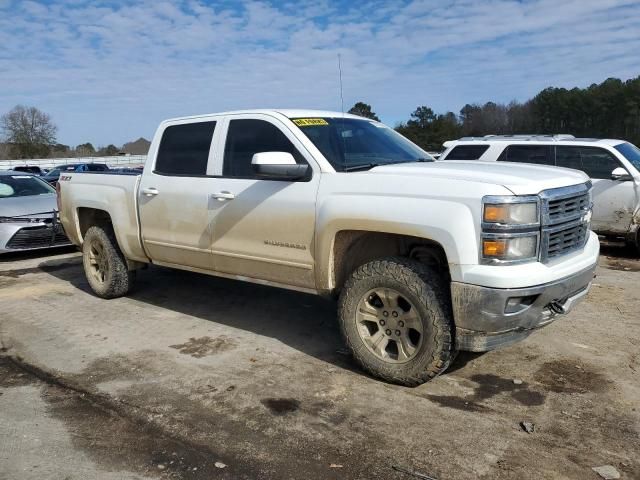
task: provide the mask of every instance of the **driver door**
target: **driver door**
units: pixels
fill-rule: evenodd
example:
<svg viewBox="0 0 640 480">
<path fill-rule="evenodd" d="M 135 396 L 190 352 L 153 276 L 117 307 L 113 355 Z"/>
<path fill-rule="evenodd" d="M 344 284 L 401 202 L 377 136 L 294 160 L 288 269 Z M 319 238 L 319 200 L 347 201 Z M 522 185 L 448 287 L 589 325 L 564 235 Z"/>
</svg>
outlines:
<svg viewBox="0 0 640 480">
<path fill-rule="evenodd" d="M 211 206 L 212 222 L 212 243 L 211 247 L 215 271 L 308 289 L 315 289 L 314 264 L 314 247 L 316 199 L 320 177 L 318 168 L 311 156 L 284 123 L 271 115 L 261 114 L 242 114 L 227 117 L 225 124 L 226 135 L 222 163 L 217 166 L 217 171 L 209 192 L 214 199 Z M 259 179 L 254 172 L 251 162 L 254 154 L 263 152 L 289 152 L 299 164 L 308 163 L 311 168 L 309 176 L 296 180 Z"/>
</svg>

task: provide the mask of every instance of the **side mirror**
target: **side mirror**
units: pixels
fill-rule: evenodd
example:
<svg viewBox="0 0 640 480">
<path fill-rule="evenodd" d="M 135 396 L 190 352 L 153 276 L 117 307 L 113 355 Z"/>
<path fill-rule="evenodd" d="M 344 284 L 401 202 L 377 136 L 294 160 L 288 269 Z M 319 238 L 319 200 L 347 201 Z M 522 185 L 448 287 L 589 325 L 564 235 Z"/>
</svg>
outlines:
<svg viewBox="0 0 640 480">
<path fill-rule="evenodd" d="M 297 164 L 293 156 L 287 152 L 261 152 L 253 155 L 252 160 L 252 167 L 257 176 L 265 179 L 294 180 L 304 178 L 308 173 L 310 166 L 305 164 Z"/>
<path fill-rule="evenodd" d="M 627 170 L 621 167 L 617 167 L 619 168 L 614 169 L 611 174 L 611 179 L 617 181 L 628 181 L 632 180 L 632 176 L 627 172 Z"/>
</svg>

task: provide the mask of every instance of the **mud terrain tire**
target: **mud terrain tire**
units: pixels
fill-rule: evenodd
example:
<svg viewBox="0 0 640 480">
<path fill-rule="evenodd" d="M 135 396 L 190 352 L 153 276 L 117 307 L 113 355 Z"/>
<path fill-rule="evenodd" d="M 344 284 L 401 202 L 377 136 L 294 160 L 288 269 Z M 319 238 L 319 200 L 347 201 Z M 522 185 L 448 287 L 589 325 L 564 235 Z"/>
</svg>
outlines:
<svg viewBox="0 0 640 480">
<path fill-rule="evenodd" d="M 386 381 L 407 386 L 417 386 L 437 376 L 448 367 L 455 357 L 454 326 L 450 303 L 450 296 L 446 283 L 435 270 L 419 262 L 401 257 L 389 257 L 364 264 L 355 270 L 347 280 L 339 298 L 338 315 L 343 338 L 358 363 L 369 373 Z M 411 344 L 413 354 L 396 354 L 396 359 L 383 357 L 388 354 L 384 349 L 381 355 L 376 352 L 380 349 L 371 345 L 376 342 L 368 340 L 369 328 L 381 328 L 383 336 L 390 331 L 392 335 L 387 335 L 387 349 L 396 333 L 401 337 L 400 330 L 388 330 L 385 326 L 390 325 L 392 329 L 406 326 L 399 319 L 413 311 L 411 323 L 421 332 L 418 336 L 421 340 Z M 396 350 L 406 352 L 411 350 L 402 346 L 399 339 Z M 379 314 L 371 314 L 374 310 L 369 302 L 377 303 L 375 309 Z M 378 301 L 378 290 L 387 300 Z M 390 310 L 384 306 L 388 304 L 396 307 Z M 405 312 L 397 305 L 406 309 L 408 304 L 411 308 Z M 364 308 L 367 312 L 364 317 L 360 313 Z M 385 327 L 373 327 L 377 322 Z M 396 318 L 390 323 L 391 313 Z M 363 322 L 368 326 L 363 331 Z M 379 334 L 376 329 L 372 337 Z M 379 345 L 385 343 L 383 338 Z M 386 292 L 394 292 L 390 296 Z"/>
<path fill-rule="evenodd" d="M 112 228 L 106 227 L 92 226 L 86 232 L 83 243 L 83 264 L 86 278 L 93 292 L 99 297 L 109 299 L 124 296 L 131 290 L 135 279 L 135 271 L 129 271 L 124 255 L 119 248 Z"/>
</svg>

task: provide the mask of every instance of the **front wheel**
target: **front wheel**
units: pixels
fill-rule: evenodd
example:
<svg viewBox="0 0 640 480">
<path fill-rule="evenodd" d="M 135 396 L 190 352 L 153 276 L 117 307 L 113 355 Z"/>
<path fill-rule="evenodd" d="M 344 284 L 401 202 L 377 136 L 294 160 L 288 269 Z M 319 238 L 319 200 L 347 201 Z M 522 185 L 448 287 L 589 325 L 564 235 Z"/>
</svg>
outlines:
<svg viewBox="0 0 640 480">
<path fill-rule="evenodd" d="M 93 226 L 88 229 L 85 235 L 83 243 L 83 264 L 86 277 L 91 288 L 98 297 L 109 299 L 126 295 L 132 287 L 135 279 L 135 271 L 129 271 L 125 258 L 119 248 L 112 228 Z"/>
<path fill-rule="evenodd" d="M 399 257 L 393 257 L 370 262 L 358 268 L 347 281 L 342 291 L 339 302 L 339 319 L 343 336 L 357 362 L 370 373 L 387 381 L 408 386 L 415 386 L 434 378 L 448 367 L 455 355 L 453 339 L 453 323 L 449 297 L 443 280 L 434 270 L 419 262 Z"/>
</svg>

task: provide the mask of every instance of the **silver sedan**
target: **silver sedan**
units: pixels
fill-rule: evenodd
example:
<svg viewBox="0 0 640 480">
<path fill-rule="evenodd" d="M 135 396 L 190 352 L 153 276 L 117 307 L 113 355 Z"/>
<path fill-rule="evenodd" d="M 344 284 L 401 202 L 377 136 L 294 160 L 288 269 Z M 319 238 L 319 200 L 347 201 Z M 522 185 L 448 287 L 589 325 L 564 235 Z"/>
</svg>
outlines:
<svg viewBox="0 0 640 480">
<path fill-rule="evenodd" d="M 4 253 L 61 246 L 70 244 L 58 220 L 56 193 L 52 187 L 38 177 L 21 172 L 9 171 L 0 172 L 0 254 Z"/>
</svg>

